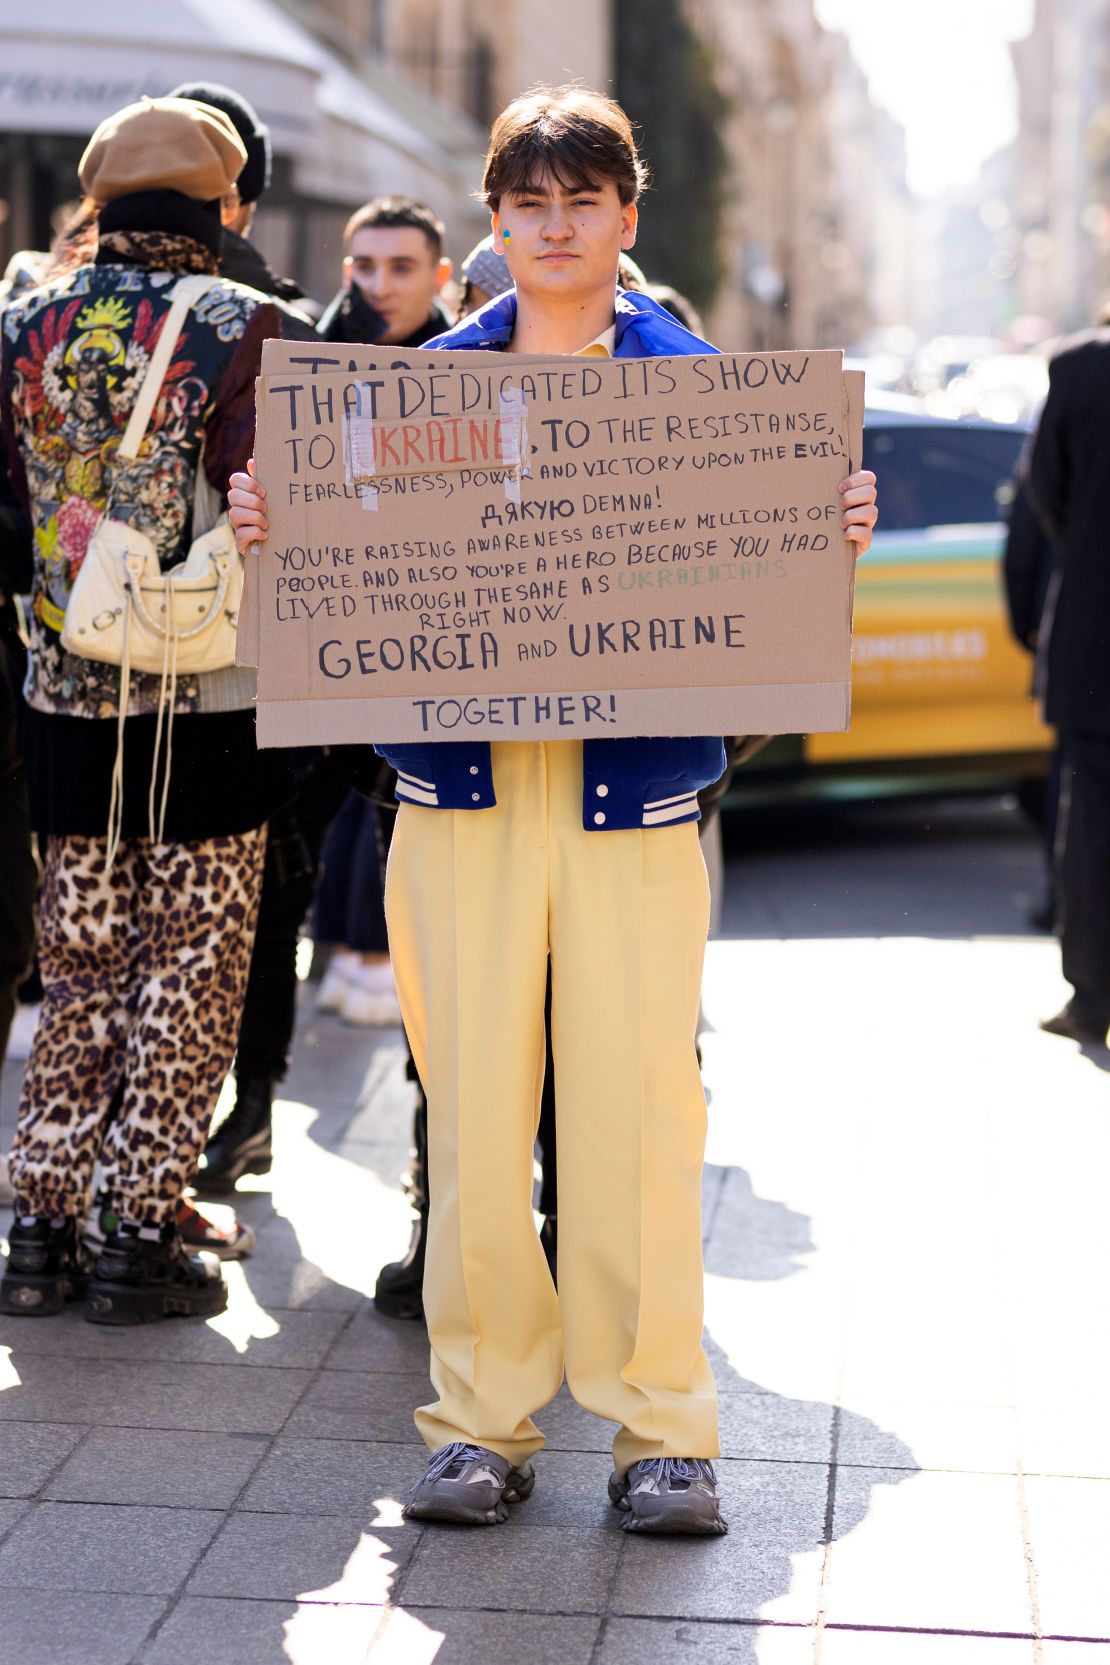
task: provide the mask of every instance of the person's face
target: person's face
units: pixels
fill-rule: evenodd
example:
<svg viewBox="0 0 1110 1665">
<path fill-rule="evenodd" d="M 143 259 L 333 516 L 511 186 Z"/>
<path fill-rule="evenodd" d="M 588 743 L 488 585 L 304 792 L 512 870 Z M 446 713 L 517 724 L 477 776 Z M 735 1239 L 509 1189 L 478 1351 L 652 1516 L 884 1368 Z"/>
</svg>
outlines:
<svg viewBox="0 0 1110 1665">
<path fill-rule="evenodd" d="M 394 345 L 415 333 L 429 318 L 435 299 L 452 272 L 449 259 L 436 260 L 429 241 L 419 228 L 407 226 L 364 227 L 355 232 L 344 265 L 344 282 L 356 284 L 370 304 L 381 314 L 387 326 L 382 341 Z"/>
<path fill-rule="evenodd" d="M 636 238 L 637 205 L 622 205 L 616 183 L 608 179 L 593 189 L 568 190 L 547 175 L 530 191 L 504 196 L 493 218 L 496 249 L 503 254 L 519 291 L 555 299 L 589 295 L 604 287 L 615 288 L 620 250 L 632 248 Z"/>
<path fill-rule="evenodd" d="M 249 235 L 256 207 L 255 203 L 243 204 L 237 186 L 233 186 L 221 200 L 221 219 L 224 227 L 244 237 Z"/>
</svg>

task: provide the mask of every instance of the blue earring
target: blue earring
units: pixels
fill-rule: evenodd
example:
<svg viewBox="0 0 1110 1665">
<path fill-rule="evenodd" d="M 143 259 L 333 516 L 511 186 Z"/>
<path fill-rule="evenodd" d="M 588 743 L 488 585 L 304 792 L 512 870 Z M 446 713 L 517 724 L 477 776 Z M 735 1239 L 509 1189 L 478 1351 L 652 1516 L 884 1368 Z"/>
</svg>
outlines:
<svg viewBox="0 0 1110 1665">
<path fill-rule="evenodd" d="M 502 229 L 501 236 L 503 244 L 509 243 L 511 239 L 511 232 L 507 229 Z"/>
</svg>

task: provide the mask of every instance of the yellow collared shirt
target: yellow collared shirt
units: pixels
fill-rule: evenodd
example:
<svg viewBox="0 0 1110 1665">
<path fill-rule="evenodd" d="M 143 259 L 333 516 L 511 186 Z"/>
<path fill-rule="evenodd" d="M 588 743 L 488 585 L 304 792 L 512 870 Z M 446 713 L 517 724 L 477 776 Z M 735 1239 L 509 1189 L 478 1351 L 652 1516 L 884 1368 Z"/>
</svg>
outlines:
<svg viewBox="0 0 1110 1665">
<path fill-rule="evenodd" d="M 610 358 L 614 356 L 615 346 L 615 323 L 572 356 L 604 357 Z"/>
</svg>

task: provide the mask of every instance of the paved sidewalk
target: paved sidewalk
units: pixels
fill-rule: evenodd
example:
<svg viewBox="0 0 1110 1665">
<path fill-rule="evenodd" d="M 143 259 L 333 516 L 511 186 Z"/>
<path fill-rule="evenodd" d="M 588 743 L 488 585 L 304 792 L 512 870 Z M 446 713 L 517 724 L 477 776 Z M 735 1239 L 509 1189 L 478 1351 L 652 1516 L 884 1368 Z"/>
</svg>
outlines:
<svg viewBox="0 0 1110 1665">
<path fill-rule="evenodd" d="M 428 1393 L 422 1330 L 377 1318 L 367 1300 L 379 1264 L 403 1250 L 409 1226 L 397 1179 L 406 1157 L 410 1103 L 395 1035 L 373 1040 L 305 1007 L 296 1062 L 278 1110 L 275 1173 L 238 1201 L 260 1235 L 254 1257 L 232 1272 L 232 1309 L 218 1321 L 118 1333 L 80 1320 L 5 1321 L 0 1338 L 0 1659 L 22 1665 L 486 1665 L 1110 1665 L 1110 1438 L 1107 1414 L 1106 1190 L 1110 1171 L 1110 1056 L 1086 1055 L 1035 1030 L 1063 996 L 1054 944 L 1025 935 L 1021 911 L 1037 875 L 1032 840 L 991 822 L 970 840 L 843 842 L 810 861 L 803 850 L 762 849 L 731 865 L 722 939 L 711 946 L 705 996 L 711 1131 L 705 1194 L 708 1338 L 720 1382 L 730 1536 L 709 1542 L 627 1539 L 605 1499 L 609 1431 L 562 1395 L 539 1419 L 549 1438 L 535 1495 L 502 1528 L 485 1532 L 402 1525 L 399 1500 L 421 1465 L 410 1412 Z M 7 1067 L 0 1140 L 11 1137 L 16 1069 Z"/>
</svg>

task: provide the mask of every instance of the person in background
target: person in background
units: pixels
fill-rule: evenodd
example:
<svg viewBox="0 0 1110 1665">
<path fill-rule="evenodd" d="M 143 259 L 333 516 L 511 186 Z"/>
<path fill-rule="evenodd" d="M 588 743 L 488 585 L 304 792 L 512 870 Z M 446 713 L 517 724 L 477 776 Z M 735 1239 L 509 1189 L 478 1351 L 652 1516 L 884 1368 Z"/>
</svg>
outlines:
<svg viewBox="0 0 1110 1665">
<path fill-rule="evenodd" d="M 459 321 L 478 310 L 492 299 L 512 288 L 513 281 L 503 255 L 494 248 L 492 235 L 486 235 L 470 252 L 460 266 L 460 275 L 464 283 L 458 315 Z"/>
<path fill-rule="evenodd" d="M 1033 508 L 1027 480 L 1031 443 L 1025 448 L 1015 476 L 1003 566 L 1009 623 L 1014 640 L 1034 659 L 1033 695 L 1040 694 L 1053 580 L 1058 566 L 1057 555 Z M 1045 876 L 1043 890 L 1028 912 L 1029 921 L 1037 930 L 1052 932 L 1056 914 L 1055 851 L 1063 761 L 1061 745 L 1057 742 L 1050 757 L 1042 804 L 1036 806 L 1043 839 Z"/>
<path fill-rule="evenodd" d="M 144 527 L 164 570 L 188 553 L 201 468 L 213 490 L 249 455 L 262 340 L 282 333 L 281 314 L 262 295 L 219 277 L 220 204 L 241 172 L 246 152 L 232 124 L 216 109 L 177 99 L 145 99 L 102 122 L 81 158 L 81 184 L 97 207 L 97 257 L 5 308 L 0 335 L 0 402 L 4 461 L 34 541 L 25 756 L 33 827 L 45 852 L 39 953 L 45 998 L 25 1078 L 11 1163 L 16 1215 L 0 1295 L 4 1313 L 42 1317 L 87 1294 L 86 1317 L 105 1324 L 148 1322 L 176 1314 L 210 1316 L 227 1305 L 217 1260 L 187 1255 L 174 1220 L 235 1045 L 261 883 L 268 817 L 286 789 L 284 764 L 256 750 L 252 674 L 231 669 L 179 675 L 168 691 L 160 676 L 134 672 L 121 710 L 122 668 L 69 653 L 60 640 L 68 603 L 94 529 L 105 514 Z M 209 276 L 217 305 L 188 310 L 136 458 L 117 455 L 180 276 Z M 79 1235 L 98 1161 L 109 1200 L 105 1241 L 93 1265 Z M 122 787 L 118 850 L 106 835 Z M 157 763 L 157 740 L 172 712 L 172 740 Z M 161 824 L 150 808 L 155 788 L 164 793 Z"/>
<path fill-rule="evenodd" d="M 646 286 L 646 292 L 692 333 L 700 335 L 704 334 L 703 322 L 697 310 L 687 298 L 668 284 L 653 283 Z"/>
<path fill-rule="evenodd" d="M 221 111 L 232 122 L 244 146 L 247 158 L 241 173 L 221 203 L 223 234 L 220 262 L 220 274 L 257 290 L 282 305 L 286 337 L 294 339 L 313 339 L 316 333 L 313 320 L 306 309 L 316 305 L 292 279 L 277 276 L 250 237 L 258 204 L 271 183 L 272 157 L 270 131 L 244 96 L 217 82 L 187 82 L 174 89 L 170 96 L 195 101 Z"/>
<path fill-rule="evenodd" d="M 349 1024 L 373 1027 L 400 1027 L 401 1017 L 390 961 L 384 907 L 384 860 L 383 823 L 376 806 L 356 791 L 351 791 L 331 826 L 324 847 L 321 879 L 317 895 L 313 936 L 317 946 L 333 950 L 317 994 L 317 1009 L 336 1013 Z"/>
<path fill-rule="evenodd" d="M 1040 1023 L 1046 1032 L 1086 1044 L 1104 1047 L 1110 1023 L 1110 571 L 1104 526 L 1110 453 L 1110 325 L 1104 325 L 1065 342 L 1051 361 L 1049 390 L 1033 446 L 1028 485 L 1033 506 L 1060 559 L 1046 613 L 1044 719 L 1055 728 L 1063 754 L 1057 840 L 1057 911 L 1064 976 L 1074 992 L 1062 1011 Z"/>
<path fill-rule="evenodd" d="M 327 341 L 418 347 L 450 326 L 452 319 L 441 296 L 453 268 L 445 253 L 445 226 L 431 208 L 406 196 L 383 196 L 368 202 L 350 217 L 344 231 L 343 286 L 319 321 L 319 333 Z"/>
<path fill-rule="evenodd" d="M 350 787 L 361 768 L 355 747 L 301 753 L 296 797 L 272 821 L 260 915 L 235 1065 L 236 1099 L 230 1114 L 212 1131 L 194 1180 L 201 1195 L 221 1197 L 233 1192 L 242 1176 L 269 1173 L 273 1157 L 273 1096 L 287 1069 L 295 1022 L 297 938 L 319 890 L 318 940 L 335 950 L 318 992 L 319 1005 L 357 1023 L 390 1024 L 400 1022 L 384 918 L 382 864 L 393 816 L 382 822 L 377 804 Z M 441 296 L 452 270 L 444 252 L 446 228 L 429 207 L 409 197 L 381 196 L 353 213 L 344 231 L 343 286 L 321 320 L 318 332 L 332 342 L 416 346 L 442 331 L 450 320 Z M 248 152 L 246 196 L 256 192 L 259 170 L 250 173 L 252 111 L 239 128 Z M 396 1310 L 387 1288 L 401 1261 L 382 1270 L 382 1309 Z M 192 97 L 219 93 L 234 120 L 227 91 L 198 83 L 189 86 Z M 406 1270 L 401 1311 L 407 1316 L 413 1304 Z"/>
<path fill-rule="evenodd" d="M 234 1066 L 235 1097 L 230 1111 L 210 1138 L 201 1160 L 203 1189 L 210 1195 L 228 1195 L 244 1173 L 267 1173 L 272 1161 L 272 1105 L 275 1088 L 287 1072 L 295 1019 L 297 938 L 314 891 L 316 859 L 327 821 L 341 795 L 319 780 L 319 756 L 302 752 L 291 763 L 298 789 L 294 797 L 276 811 L 269 823 L 263 884 Z M 247 156 L 237 180 L 222 200 L 221 274 L 271 297 L 280 310 L 283 337 L 316 341 L 314 322 L 302 308 L 311 304 L 293 280 L 278 278 L 250 238 L 256 210 L 270 183 L 272 159 L 269 130 L 246 99 L 221 83 L 187 82 L 170 94 L 221 111 L 235 127 Z M 212 1250 L 224 1259 L 244 1255 L 253 1245 L 253 1233 L 236 1219 L 221 1225 L 183 1199 L 178 1208 L 178 1228 L 187 1247 Z"/>
</svg>

